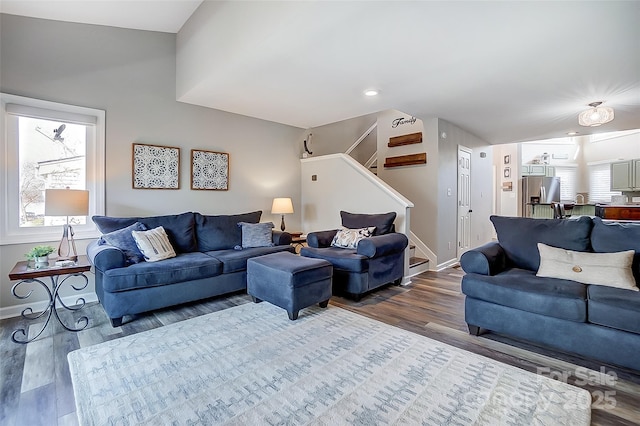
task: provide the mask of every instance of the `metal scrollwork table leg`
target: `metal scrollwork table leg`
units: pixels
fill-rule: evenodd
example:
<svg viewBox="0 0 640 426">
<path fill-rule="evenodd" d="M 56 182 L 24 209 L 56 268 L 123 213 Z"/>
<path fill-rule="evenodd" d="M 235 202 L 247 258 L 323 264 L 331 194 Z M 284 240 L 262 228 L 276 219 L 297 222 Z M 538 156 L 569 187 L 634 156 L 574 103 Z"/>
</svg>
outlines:
<svg viewBox="0 0 640 426">
<path fill-rule="evenodd" d="M 62 300 L 59 294 L 60 289 L 67 280 L 73 277 L 81 277 L 83 282 L 81 285 L 68 284 L 76 291 L 80 291 L 86 288 L 88 284 L 88 279 L 82 272 L 68 274 L 64 276 L 60 275 L 53 275 L 49 277 L 51 280 L 51 288 L 41 280 L 36 278 L 25 279 L 20 281 L 13 286 L 11 291 L 14 296 L 19 299 L 28 299 L 33 292 L 31 288 L 25 295 L 18 294 L 17 290 L 21 285 L 29 283 L 38 283 L 45 289 L 49 297 L 48 307 L 40 313 L 33 313 L 33 309 L 30 307 L 25 308 L 21 314 L 23 318 L 30 320 L 34 320 L 46 315 L 46 319 L 41 329 L 32 337 L 28 339 L 28 333 L 26 328 L 18 329 L 12 333 L 11 338 L 15 343 L 28 343 L 38 338 L 46 328 L 54 314 L 58 321 L 66 330 L 75 332 L 80 331 L 86 328 L 89 322 L 86 316 L 80 317 L 75 324 L 76 328 L 66 325 L 60 317 L 57 311 L 58 304 L 63 308 L 70 311 L 77 311 L 83 308 L 85 304 L 85 299 L 81 297 L 76 300 L 76 306 L 67 306 Z M 20 333 L 23 337 L 21 338 L 17 337 Z"/>
</svg>

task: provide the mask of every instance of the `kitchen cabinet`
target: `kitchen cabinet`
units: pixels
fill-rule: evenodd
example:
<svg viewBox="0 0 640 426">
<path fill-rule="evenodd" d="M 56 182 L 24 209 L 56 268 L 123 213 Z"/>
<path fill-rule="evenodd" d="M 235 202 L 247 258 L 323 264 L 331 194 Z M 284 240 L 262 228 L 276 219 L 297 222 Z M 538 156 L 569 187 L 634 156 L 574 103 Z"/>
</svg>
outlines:
<svg viewBox="0 0 640 426">
<path fill-rule="evenodd" d="M 522 165 L 521 170 L 522 170 L 521 175 L 524 176 L 540 176 L 555 177 L 555 167 L 537 164 L 531 164 L 529 165 Z"/>
<path fill-rule="evenodd" d="M 617 162 L 611 164 L 611 191 L 640 191 L 640 159 L 634 159 L 625 161 Z"/>
</svg>

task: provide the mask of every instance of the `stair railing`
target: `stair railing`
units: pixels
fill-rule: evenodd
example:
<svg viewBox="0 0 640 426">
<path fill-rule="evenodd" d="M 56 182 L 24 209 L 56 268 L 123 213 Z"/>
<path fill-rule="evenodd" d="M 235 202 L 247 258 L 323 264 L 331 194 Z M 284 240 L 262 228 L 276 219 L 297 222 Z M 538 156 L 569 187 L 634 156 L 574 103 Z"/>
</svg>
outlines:
<svg viewBox="0 0 640 426">
<path fill-rule="evenodd" d="M 378 121 L 374 122 L 372 126 L 365 131 L 345 152 L 345 154 L 349 154 L 367 137 L 377 126 L 377 122 Z"/>
</svg>

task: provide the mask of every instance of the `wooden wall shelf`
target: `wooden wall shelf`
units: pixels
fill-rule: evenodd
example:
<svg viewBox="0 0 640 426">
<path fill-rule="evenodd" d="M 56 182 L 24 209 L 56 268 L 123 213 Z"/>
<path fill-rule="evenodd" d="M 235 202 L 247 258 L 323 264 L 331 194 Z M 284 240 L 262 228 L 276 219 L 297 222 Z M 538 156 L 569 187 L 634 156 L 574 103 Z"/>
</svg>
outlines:
<svg viewBox="0 0 640 426">
<path fill-rule="evenodd" d="M 393 147 L 413 144 L 422 143 L 422 132 L 415 133 L 399 136 L 389 138 L 388 147 Z"/>
<path fill-rule="evenodd" d="M 413 154 L 393 157 L 387 157 L 385 160 L 384 167 L 387 168 L 404 166 L 422 164 L 426 164 L 427 160 L 427 156 L 426 152 L 424 153 Z"/>
</svg>

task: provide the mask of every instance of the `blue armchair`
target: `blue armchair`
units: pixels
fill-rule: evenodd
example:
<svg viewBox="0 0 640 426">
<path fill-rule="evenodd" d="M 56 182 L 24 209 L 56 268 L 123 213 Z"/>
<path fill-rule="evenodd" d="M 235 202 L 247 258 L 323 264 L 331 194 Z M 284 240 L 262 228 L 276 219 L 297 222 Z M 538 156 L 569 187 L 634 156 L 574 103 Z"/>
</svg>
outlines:
<svg viewBox="0 0 640 426">
<path fill-rule="evenodd" d="M 404 252 L 408 244 L 408 240 L 405 234 L 395 232 L 394 221 L 396 216 L 395 212 L 380 214 L 355 214 L 341 211 L 342 225 L 347 228 L 354 229 L 374 227 L 373 236 L 360 240 L 355 249 L 336 247 L 331 245 L 338 229 L 308 233 L 307 239 L 308 247 L 304 247 L 301 251 L 302 256 L 327 260 L 333 265 L 333 293 L 338 294 L 346 294 L 358 301 L 366 293 L 388 283 L 400 284 L 402 278 L 404 274 Z"/>
</svg>

